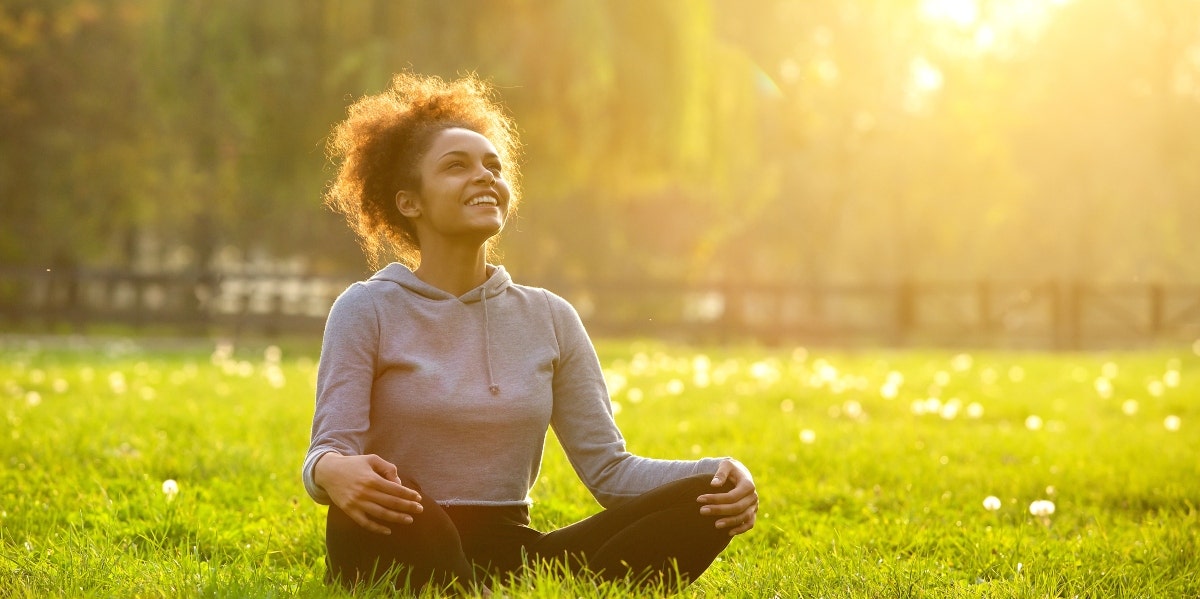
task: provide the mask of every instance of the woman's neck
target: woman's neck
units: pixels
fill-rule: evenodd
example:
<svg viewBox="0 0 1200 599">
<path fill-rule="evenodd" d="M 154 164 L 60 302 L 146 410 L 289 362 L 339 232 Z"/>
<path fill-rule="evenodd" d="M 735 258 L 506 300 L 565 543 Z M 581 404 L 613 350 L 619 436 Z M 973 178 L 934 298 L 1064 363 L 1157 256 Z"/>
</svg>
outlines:
<svg viewBox="0 0 1200 599">
<path fill-rule="evenodd" d="M 459 297 L 460 296 L 484 283 L 488 276 L 484 248 L 480 247 L 475 251 L 449 247 L 423 247 L 421 251 L 421 263 L 414 271 L 417 278 L 430 285 Z"/>
</svg>

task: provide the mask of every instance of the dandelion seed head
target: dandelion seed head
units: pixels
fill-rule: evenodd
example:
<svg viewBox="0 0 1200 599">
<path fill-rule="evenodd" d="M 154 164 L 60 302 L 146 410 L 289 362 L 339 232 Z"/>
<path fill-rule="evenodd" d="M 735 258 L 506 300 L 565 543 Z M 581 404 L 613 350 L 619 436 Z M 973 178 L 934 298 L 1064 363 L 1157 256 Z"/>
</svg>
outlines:
<svg viewBox="0 0 1200 599">
<path fill-rule="evenodd" d="M 630 403 L 634 403 L 635 404 L 641 402 L 644 398 L 644 394 L 643 390 L 637 387 L 631 387 L 626 393 L 626 397 Z"/>
<path fill-rule="evenodd" d="M 1147 383 L 1147 392 L 1154 397 L 1161 397 L 1165 391 L 1165 387 L 1162 381 L 1154 380 Z"/>
<path fill-rule="evenodd" d="M 849 418 L 857 420 L 865 417 L 865 412 L 862 405 L 858 401 L 851 400 L 844 402 L 842 409 L 843 413 Z"/>
<path fill-rule="evenodd" d="M 973 419 L 978 419 L 982 417 L 985 411 L 983 405 L 978 402 L 972 402 L 967 407 L 967 417 Z"/>
<path fill-rule="evenodd" d="M 1036 500 L 1031 503 L 1029 507 L 1030 514 L 1036 517 L 1047 517 L 1055 513 L 1055 505 L 1052 501 L 1046 500 Z"/>
<path fill-rule="evenodd" d="M 60 394 L 64 393 L 68 391 L 70 386 L 67 380 L 60 378 L 56 378 L 53 382 L 51 386 L 52 390 L 57 393 Z"/>
<path fill-rule="evenodd" d="M 805 444 L 813 444 L 816 439 L 816 434 L 814 430 L 808 429 L 804 429 L 800 431 L 799 436 L 800 441 Z"/>
<path fill-rule="evenodd" d="M 127 386 L 126 379 L 123 373 L 119 371 L 114 371 L 108 375 L 108 382 L 111 390 L 117 394 L 124 394 L 127 390 Z"/>
<path fill-rule="evenodd" d="M 179 492 L 179 486 L 176 480 L 172 479 L 163 480 L 162 487 L 162 491 L 167 498 L 168 501 L 173 501 Z"/>
<path fill-rule="evenodd" d="M 620 393 L 626 385 L 628 380 L 626 376 L 617 370 L 609 369 L 604 369 L 602 373 L 609 391 L 613 395 Z"/>
<path fill-rule="evenodd" d="M 1116 363 L 1110 361 L 1102 365 L 1101 370 L 1101 376 L 1102 376 L 1108 379 L 1114 379 L 1118 376 L 1120 369 Z"/>
<path fill-rule="evenodd" d="M 1098 377 L 1093 384 L 1094 388 L 1098 395 L 1103 399 L 1108 399 L 1112 396 L 1113 390 L 1113 386 L 1110 380 L 1104 377 Z"/>
<path fill-rule="evenodd" d="M 1122 412 L 1127 415 L 1131 416 L 1136 414 L 1139 408 L 1139 404 L 1137 400 L 1133 399 L 1126 399 L 1122 404 Z"/>
<path fill-rule="evenodd" d="M 960 372 L 970 370 L 973 365 L 973 359 L 971 355 L 964 353 L 962 353 L 955 356 L 951 361 L 951 365 L 954 370 Z"/>
<path fill-rule="evenodd" d="M 1043 419 L 1037 415 L 1031 415 L 1026 418 L 1025 422 L 1025 426 L 1028 430 L 1035 431 L 1039 430 L 1043 427 L 1044 423 Z"/>
<path fill-rule="evenodd" d="M 944 420 L 952 420 L 956 418 L 961 408 L 961 401 L 957 398 L 950 398 L 942 407 L 939 413 Z"/>
<path fill-rule="evenodd" d="M 880 395 L 885 399 L 891 400 L 897 398 L 899 391 L 899 385 L 889 382 L 883 384 L 880 389 Z"/>
<path fill-rule="evenodd" d="M 987 496 L 983 501 L 983 507 L 988 511 L 995 511 L 999 510 L 1002 506 L 1002 502 L 998 497 L 994 496 Z"/>
<path fill-rule="evenodd" d="M 33 407 L 40 405 L 42 399 L 40 394 L 36 391 L 31 390 L 25 393 L 25 401 L 28 406 Z"/>
<path fill-rule="evenodd" d="M 1181 379 L 1180 372 L 1177 370 L 1169 370 L 1164 373 L 1162 381 L 1163 385 L 1168 388 L 1176 388 L 1180 385 Z"/>
<path fill-rule="evenodd" d="M 685 389 L 684 383 L 679 379 L 671 379 L 666 385 L 666 390 L 669 395 L 679 395 L 683 393 Z"/>
<path fill-rule="evenodd" d="M 1166 430 L 1173 432 L 1179 431 L 1182 423 L 1180 417 L 1176 415 L 1170 415 L 1165 418 L 1163 423 Z"/>
</svg>

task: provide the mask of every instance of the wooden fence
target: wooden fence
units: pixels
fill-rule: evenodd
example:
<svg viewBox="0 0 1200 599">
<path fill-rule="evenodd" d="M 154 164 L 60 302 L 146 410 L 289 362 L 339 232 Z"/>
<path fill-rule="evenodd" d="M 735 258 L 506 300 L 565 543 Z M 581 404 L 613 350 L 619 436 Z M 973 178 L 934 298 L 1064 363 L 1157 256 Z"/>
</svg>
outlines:
<svg viewBox="0 0 1200 599">
<path fill-rule="evenodd" d="M 675 340 L 720 343 L 754 341 L 772 344 L 996 347 L 1064 350 L 1191 342 L 1200 338 L 1200 285 L 1106 284 L 1055 281 L 906 282 L 890 284 L 773 285 L 769 284 L 706 285 L 650 281 L 607 281 L 584 286 L 541 282 L 573 303 L 595 336 L 656 336 Z M 21 331 L 65 329 L 79 331 L 106 324 L 172 330 L 187 334 L 248 334 L 319 333 L 332 300 L 356 278 L 256 272 L 224 273 L 220 275 L 148 274 L 113 270 L 43 271 L 0 269 L 0 328 Z"/>
</svg>

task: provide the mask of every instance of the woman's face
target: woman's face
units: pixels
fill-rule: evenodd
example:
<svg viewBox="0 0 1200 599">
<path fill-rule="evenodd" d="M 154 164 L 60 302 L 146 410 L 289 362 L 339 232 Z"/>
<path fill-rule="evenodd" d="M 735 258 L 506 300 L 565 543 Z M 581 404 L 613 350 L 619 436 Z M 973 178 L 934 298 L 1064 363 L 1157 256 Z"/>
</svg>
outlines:
<svg viewBox="0 0 1200 599">
<path fill-rule="evenodd" d="M 430 242 L 429 235 L 438 236 L 449 240 L 481 244 L 501 230 L 506 220 L 510 199 L 510 191 L 502 172 L 503 166 L 493 144 L 481 134 L 464 128 L 449 128 L 435 134 L 429 148 L 419 162 L 420 187 L 417 193 L 402 190 L 397 196 L 397 205 L 403 214 L 414 221 L 423 246 Z"/>
</svg>

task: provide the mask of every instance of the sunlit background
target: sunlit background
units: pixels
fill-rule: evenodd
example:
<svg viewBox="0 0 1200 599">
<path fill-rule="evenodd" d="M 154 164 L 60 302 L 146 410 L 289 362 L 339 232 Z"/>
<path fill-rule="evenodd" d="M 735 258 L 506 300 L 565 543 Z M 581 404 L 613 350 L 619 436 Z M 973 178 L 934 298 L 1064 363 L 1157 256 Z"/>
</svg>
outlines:
<svg viewBox="0 0 1200 599">
<path fill-rule="evenodd" d="M 533 282 L 587 278 L 828 283 L 916 280 L 993 280 L 1200 283 L 1200 29 L 1200 2 L 1189 0 L 740 0 L 736 2 L 661 0 L 600 2 L 325 0 L 276 2 L 145 0 L 3 0 L 0 17 L 0 265 L 78 265 L 166 271 L 281 263 L 305 272 L 362 274 L 364 261 L 343 223 L 321 206 L 320 193 L 333 173 L 324 155 L 324 137 L 356 96 L 381 90 L 398 69 L 451 77 L 470 70 L 493 82 L 520 124 L 524 142 L 525 204 L 501 244 L 505 264 L 518 280 Z"/>
</svg>

